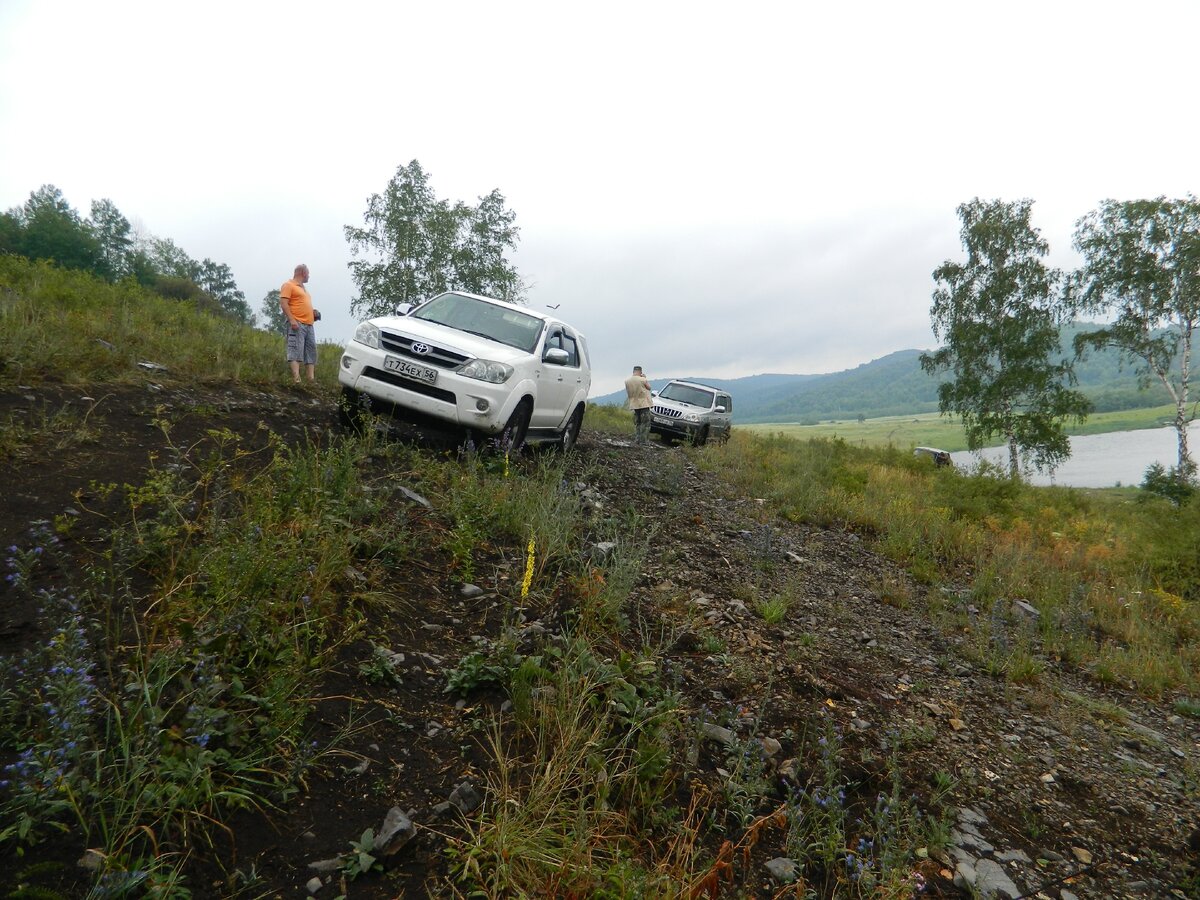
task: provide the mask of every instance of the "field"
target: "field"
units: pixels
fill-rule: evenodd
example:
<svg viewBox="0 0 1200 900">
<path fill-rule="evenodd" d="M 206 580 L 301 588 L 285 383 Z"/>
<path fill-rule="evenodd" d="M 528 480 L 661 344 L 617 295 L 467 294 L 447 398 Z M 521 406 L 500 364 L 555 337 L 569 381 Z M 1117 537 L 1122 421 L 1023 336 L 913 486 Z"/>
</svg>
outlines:
<svg viewBox="0 0 1200 900">
<path fill-rule="evenodd" d="M 817 438 L 840 438 L 853 446 L 868 447 L 893 447 L 904 449 L 919 446 L 930 446 L 954 452 L 968 449 L 964 433 L 957 419 L 930 413 L 867 419 L 862 422 L 847 420 L 823 422 L 815 425 L 805 425 L 785 423 L 737 424 L 738 428 L 756 434 L 778 434 L 803 440 Z M 1069 434 L 1082 435 L 1160 427 L 1171 422 L 1175 410 L 1170 404 L 1158 407 L 1096 414 L 1089 417 L 1083 424 L 1066 428 Z"/>
</svg>

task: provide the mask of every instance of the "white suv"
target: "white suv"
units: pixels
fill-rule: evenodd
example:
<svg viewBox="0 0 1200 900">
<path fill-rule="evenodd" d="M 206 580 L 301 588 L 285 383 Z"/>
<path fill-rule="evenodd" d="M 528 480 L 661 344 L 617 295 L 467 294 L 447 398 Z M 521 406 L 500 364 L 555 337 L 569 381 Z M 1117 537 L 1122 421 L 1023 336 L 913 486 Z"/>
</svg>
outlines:
<svg viewBox="0 0 1200 900">
<path fill-rule="evenodd" d="M 583 334 L 562 322 L 528 308 L 464 292 L 449 292 L 437 296 L 405 314 L 374 318 L 361 323 L 340 361 L 339 380 L 343 387 L 342 416 L 347 423 L 358 425 L 363 411 L 377 409 L 415 420 L 430 419 L 484 436 L 504 434 L 511 447 L 518 448 L 528 441 L 555 441 L 565 450 L 572 449 L 580 430 L 591 379 L 589 358 Z"/>
<path fill-rule="evenodd" d="M 686 439 L 702 446 L 709 438 L 725 440 L 731 432 L 733 401 L 729 394 L 716 388 L 696 382 L 672 380 L 654 395 L 654 402 L 651 412 L 650 430 L 668 443 L 676 439 Z"/>
</svg>

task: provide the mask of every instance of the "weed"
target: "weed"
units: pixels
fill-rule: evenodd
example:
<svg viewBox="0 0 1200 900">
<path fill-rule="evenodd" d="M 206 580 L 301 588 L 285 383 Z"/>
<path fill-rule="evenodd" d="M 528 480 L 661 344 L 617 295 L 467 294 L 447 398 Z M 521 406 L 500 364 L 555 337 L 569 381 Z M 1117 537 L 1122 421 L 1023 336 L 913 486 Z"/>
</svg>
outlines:
<svg viewBox="0 0 1200 900">
<path fill-rule="evenodd" d="M 343 862 L 340 869 L 349 879 L 353 880 L 365 874 L 375 871 L 382 871 L 382 865 L 374 854 L 376 850 L 374 830 L 368 827 L 357 841 L 350 841 L 351 851 L 343 856 Z"/>
<path fill-rule="evenodd" d="M 787 597 L 780 595 L 776 595 L 770 598 L 759 601 L 755 608 L 765 623 L 772 625 L 779 624 L 786 617 L 790 604 Z"/>
</svg>

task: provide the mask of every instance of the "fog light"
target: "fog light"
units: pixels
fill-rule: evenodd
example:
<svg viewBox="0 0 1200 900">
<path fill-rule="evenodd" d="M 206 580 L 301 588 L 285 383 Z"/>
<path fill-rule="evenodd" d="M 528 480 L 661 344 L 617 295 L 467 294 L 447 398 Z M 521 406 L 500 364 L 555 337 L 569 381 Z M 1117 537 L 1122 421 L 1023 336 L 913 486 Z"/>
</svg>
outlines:
<svg viewBox="0 0 1200 900">
<path fill-rule="evenodd" d="M 478 412 L 485 412 L 489 409 L 490 403 L 486 398 L 477 398 L 475 405 Z"/>
<path fill-rule="evenodd" d="M 350 369 L 352 362 L 351 358 L 347 355 L 343 355 L 341 359 L 341 364 L 344 369 Z"/>
</svg>

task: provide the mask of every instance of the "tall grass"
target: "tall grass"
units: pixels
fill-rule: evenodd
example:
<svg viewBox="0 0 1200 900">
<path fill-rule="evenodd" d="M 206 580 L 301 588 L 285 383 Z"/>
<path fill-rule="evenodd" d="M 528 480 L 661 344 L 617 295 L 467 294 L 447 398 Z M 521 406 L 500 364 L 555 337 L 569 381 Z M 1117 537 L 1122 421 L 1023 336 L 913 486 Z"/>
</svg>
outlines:
<svg viewBox="0 0 1200 900">
<path fill-rule="evenodd" d="M 172 378 L 203 382 L 237 381 L 248 384 L 282 383 L 291 378 L 284 360 L 283 336 L 258 331 L 232 320 L 201 311 L 188 302 L 166 299 L 130 281 L 112 285 L 87 273 L 63 269 L 19 257 L 0 255 L 0 386 L 36 383 L 46 379 L 72 384 L 136 381 L 149 375 L 137 365 L 143 361 L 165 367 Z M 319 381 L 333 385 L 340 348 L 326 343 L 319 348 Z M 150 372 L 149 377 L 162 377 L 162 373 Z"/>
<path fill-rule="evenodd" d="M 733 440 L 696 456 L 700 464 L 752 495 L 766 497 L 786 518 L 842 526 L 873 536 L 881 550 L 931 586 L 970 587 L 972 605 L 985 614 L 984 625 L 974 628 L 981 641 L 990 641 L 992 630 L 1013 627 L 1008 612 L 988 618 L 994 605 L 1008 610 L 1014 600 L 1025 599 L 1039 610 L 1034 638 L 1047 654 L 1074 662 L 1102 678 L 1130 683 L 1151 694 L 1180 689 L 1195 691 L 1200 683 L 1200 503 L 1177 508 L 1163 499 L 1144 494 L 1131 502 L 1124 493 L 1026 486 L 985 467 L 977 474 L 935 469 L 894 448 L 868 449 L 829 439 L 799 441 L 779 436 L 760 438 L 736 432 Z M 935 602 L 935 610 L 952 621 L 968 624 L 964 604 Z"/>
</svg>

